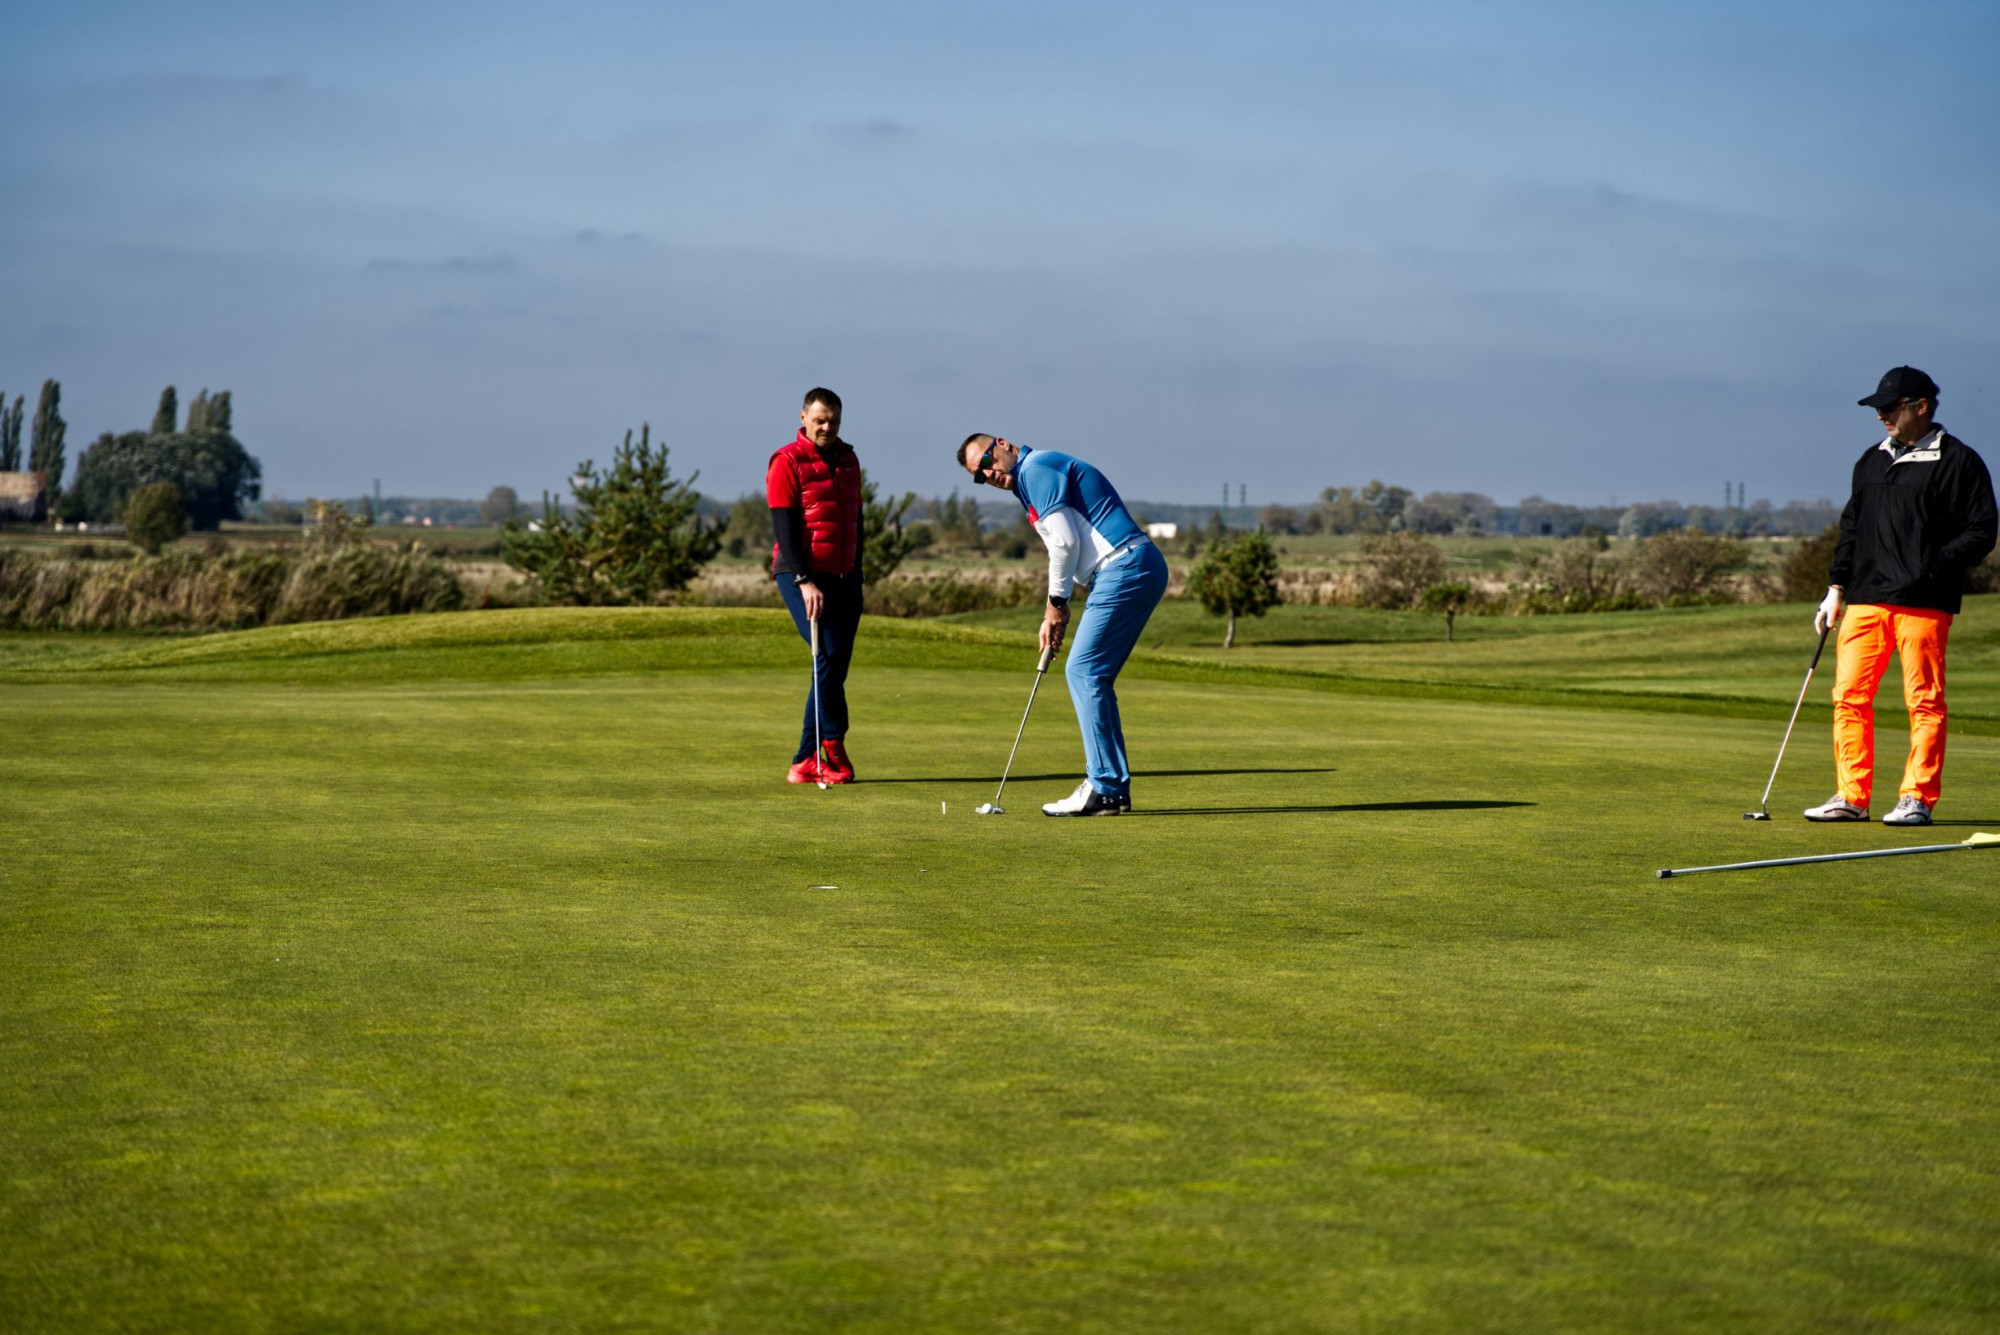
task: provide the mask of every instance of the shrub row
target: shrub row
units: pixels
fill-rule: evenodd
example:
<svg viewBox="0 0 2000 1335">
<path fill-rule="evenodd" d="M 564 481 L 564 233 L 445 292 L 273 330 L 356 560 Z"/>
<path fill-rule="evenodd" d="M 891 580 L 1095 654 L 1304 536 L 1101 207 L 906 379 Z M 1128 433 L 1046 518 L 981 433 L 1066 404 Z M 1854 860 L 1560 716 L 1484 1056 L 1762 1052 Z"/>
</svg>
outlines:
<svg viewBox="0 0 2000 1335">
<path fill-rule="evenodd" d="M 123 561 L 78 561 L 0 549 L 0 626 L 19 629 L 62 629 L 203 631 L 403 613 L 459 610 L 467 601 L 452 567 L 427 550 L 355 544 L 284 551 L 181 548 Z"/>
</svg>

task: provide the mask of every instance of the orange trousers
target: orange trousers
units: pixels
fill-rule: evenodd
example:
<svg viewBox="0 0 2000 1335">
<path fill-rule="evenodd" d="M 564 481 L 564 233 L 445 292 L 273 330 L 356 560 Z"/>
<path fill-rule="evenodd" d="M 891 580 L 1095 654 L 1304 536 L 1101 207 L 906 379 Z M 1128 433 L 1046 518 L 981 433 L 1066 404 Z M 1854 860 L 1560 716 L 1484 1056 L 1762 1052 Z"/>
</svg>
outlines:
<svg viewBox="0 0 2000 1335">
<path fill-rule="evenodd" d="M 1835 758 L 1839 791 L 1844 800 L 1864 808 L 1870 806 L 1874 773 L 1874 698 L 1892 653 L 1901 658 L 1904 698 L 1910 719 L 1911 745 L 1899 792 L 1935 806 L 1939 798 L 1946 740 L 1945 655 L 1953 614 L 1934 610 L 1893 605 L 1854 605 L 1847 608 L 1838 632 L 1835 685 L 1833 689 Z"/>
</svg>

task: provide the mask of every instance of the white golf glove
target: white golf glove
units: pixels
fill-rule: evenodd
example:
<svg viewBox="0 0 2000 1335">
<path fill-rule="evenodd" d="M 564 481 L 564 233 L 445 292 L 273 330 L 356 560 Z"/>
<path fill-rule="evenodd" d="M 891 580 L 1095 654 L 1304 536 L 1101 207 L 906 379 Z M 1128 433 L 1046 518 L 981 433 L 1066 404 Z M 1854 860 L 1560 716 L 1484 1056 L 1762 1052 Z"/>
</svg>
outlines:
<svg viewBox="0 0 2000 1335">
<path fill-rule="evenodd" d="M 1830 586 L 1815 615 L 1814 628 L 1816 633 L 1824 633 L 1831 628 L 1840 616 L 1844 606 L 1844 591 L 1838 586 Z"/>
</svg>

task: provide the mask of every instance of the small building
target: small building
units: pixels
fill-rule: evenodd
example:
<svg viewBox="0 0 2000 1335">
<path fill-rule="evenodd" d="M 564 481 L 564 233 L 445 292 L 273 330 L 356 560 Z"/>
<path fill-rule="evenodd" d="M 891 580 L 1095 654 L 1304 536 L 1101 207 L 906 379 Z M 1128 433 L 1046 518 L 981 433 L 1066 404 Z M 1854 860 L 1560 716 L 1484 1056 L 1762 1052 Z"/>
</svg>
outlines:
<svg viewBox="0 0 2000 1335">
<path fill-rule="evenodd" d="M 33 522 L 42 519 L 45 490 L 44 473 L 38 472 L 0 472 L 0 521 L 16 521 Z"/>
<path fill-rule="evenodd" d="M 1146 531 L 1148 538 L 1156 540 L 1175 540 L 1179 534 L 1179 524 L 1174 522 L 1157 522 L 1146 524 Z"/>
</svg>

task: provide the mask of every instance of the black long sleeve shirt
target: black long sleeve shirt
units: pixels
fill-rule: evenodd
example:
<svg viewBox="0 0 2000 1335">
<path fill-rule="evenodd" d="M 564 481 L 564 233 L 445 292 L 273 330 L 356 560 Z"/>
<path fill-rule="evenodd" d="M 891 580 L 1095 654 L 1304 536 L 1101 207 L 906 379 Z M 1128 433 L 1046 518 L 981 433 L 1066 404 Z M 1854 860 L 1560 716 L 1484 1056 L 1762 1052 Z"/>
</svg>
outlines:
<svg viewBox="0 0 2000 1335">
<path fill-rule="evenodd" d="M 1830 573 L 1830 583 L 1843 587 L 1848 603 L 1900 605 L 1956 613 L 1961 609 L 1964 573 L 1992 552 L 2000 531 L 2000 518 L 1988 469 L 1976 451 L 1942 429 L 1899 454 L 1879 445 L 1870 448 L 1854 466 L 1851 496 L 1840 519 L 1840 534 Z"/>
</svg>

